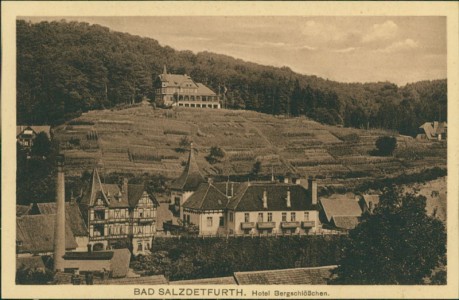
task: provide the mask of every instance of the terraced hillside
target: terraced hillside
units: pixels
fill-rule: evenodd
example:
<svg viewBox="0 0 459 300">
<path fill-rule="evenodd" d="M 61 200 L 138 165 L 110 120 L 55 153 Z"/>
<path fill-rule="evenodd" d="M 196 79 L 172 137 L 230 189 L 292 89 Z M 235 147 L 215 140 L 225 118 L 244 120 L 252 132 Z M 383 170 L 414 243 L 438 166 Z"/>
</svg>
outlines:
<svg viewBox="0 0 459 300">
<path fill-rule="evenodd" d="M 206 175 L 243 175 L 250 172 L 255 161 L 260 161 L 262 166 L 260 174 L 270 174 L 272 170 L 277 175 L 293 172 L 305 176 L 319 176 L 324 184 L 352 184 L 370 177 L 384 177 L 395 176 L 404 172 L 409 173 L 436 166 L 446 167 L 446 144 L 438 142 L 431 143 L 418 141 L 408 137 L 398 136 L 398 147 L 393 157 L 381 157 L 371 156 L 367 153 L 373 149 L 375 141 L 379 136 L 391 133 L 375 130 L 362 130 L 324 125 L 304 118 L 291 118 L 277 117 L 250 111 L 179 109 L 174 111 L 170 110 L 154 109 L 146 103 L 142 105 L 121 110 L 107 110 L 91 111 L 55 130 L 55 137 L 59 142 L 66 157 L 68 174 L 78 176 L 85 170 L 91 170 L 96 164 L 105 172 L 120 172 L 162 174 L 169 178 L 175 178 L 180 174 L 188 153 L 176 151 L 182 138 L 186 137 L 193 141 L 199 166 Z M 213 145 L 224 149 L 225 155 L 221 162 L 211 165 L 205 159 Z"/>
</svg>

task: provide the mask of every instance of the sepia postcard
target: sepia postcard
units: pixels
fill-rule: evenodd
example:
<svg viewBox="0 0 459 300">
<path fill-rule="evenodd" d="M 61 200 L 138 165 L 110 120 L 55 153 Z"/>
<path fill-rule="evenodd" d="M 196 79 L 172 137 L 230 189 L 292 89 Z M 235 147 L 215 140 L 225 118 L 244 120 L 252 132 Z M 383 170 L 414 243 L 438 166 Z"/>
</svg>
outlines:
<svg viewBox="0 0 459 300">
<path fill-rule="evenodd" d="M 97 2 L 2 2 L 2 298 L 33 298 L 286 299 L 393 298 L 458 299 L 458 118 L 458 62 L 459 4 L 452 2 L 247 2 L 243 1 Z"/>
</svg>

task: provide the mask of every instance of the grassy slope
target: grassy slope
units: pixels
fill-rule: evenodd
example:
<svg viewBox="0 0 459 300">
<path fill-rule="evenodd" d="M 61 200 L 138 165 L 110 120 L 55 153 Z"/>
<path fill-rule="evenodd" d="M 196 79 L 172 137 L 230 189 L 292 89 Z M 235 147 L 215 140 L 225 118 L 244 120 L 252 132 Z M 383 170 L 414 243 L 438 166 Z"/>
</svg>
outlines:
<svg viewBox="0 0 459 300">
<path fill-rule="evenodd" d="M 77 120 L 94 122 L 94 125 L 64 125 L 57 128 L 55 136 L 63 144 L 71 138 L 80 138 L 80 147 L 64 150 L 69 175 L 80 175 L 83 170 L 91 170 L 97 163 L 103 172 L 160 173 L 170 178 L 178 177 L 183 168 L 182 162 L 186 161 L 187 153 L 177 153 L 175 149 L 184 135 L 189 135 L 198 151 L 197 158 L 198 164 L 205 174 L 247 174 L 256 160 L 262 161 L 262 174 L 270 174 L 272 168 L 275 174 L 284 174 L 289 171 L 305 175 L 325 176 L 322 184 L 341 184 L 352 185 L 366 177 L 394 176 L 403 172 L 414 172 L 426 167 L 446 166 L 446 148 L 444 144 L 419 142 L 410 138 L 398 136 L 398 148 L 395 157 L 372 157 L 367 152 L 374 148 L 375 139 L 388 132 L 373 130 L 363 130 L 323 125 L 305 118 L 282 118 L 250 111 L 180 109 L 175 112 L 168 110 L 154 109 L 147 105 L 143 105 L 121 110 L 90 111 Z M 223 162 L 210 166 L 205 159 L 211 146 L 218 146 L 225 150 L 226 154 Z M 342 138 L 354 132 L 359 136 L 359 142 L 344 142 Z M 98 141 L 87 141 L 86 136 L 89 131 L 97 132 Z M 338 179 L 347 177 L 359 177 L 348 179 Z"/>
</svg>

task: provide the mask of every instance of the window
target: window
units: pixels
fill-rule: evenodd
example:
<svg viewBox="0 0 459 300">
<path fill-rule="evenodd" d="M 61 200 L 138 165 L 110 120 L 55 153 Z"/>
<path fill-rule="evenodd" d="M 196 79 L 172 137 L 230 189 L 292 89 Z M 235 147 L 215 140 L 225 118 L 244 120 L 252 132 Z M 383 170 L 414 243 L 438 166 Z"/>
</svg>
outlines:
<svg viewBox="0 0 459 300">
<path fill-rule="evenodd" d="M 115 210 L 115 218 L 120 218 L 120 210 L 116 209 L 118 210 Z"/>
<path fill-rule="evenodd" d="M 212 227 L 213 219 L 212 217 L 207 217 L 207 227 Z"/>
<path fill-rule="evenodd" d="M 272 213 L 269 212 L 268 215 L 268 219 L 267 220 L 268 222 L 272 222 Z"/>
<path fill-rule="evenodd" d="M 296 221 L 296 214 L 297 213 L 293 212 L 291 214 L 291 220 L 292 222 Z"/>
<path fill-rule="evenodd" d="M 231 211 L 229 214 L 229 221 L 232 222 L 233 222 L 233 214 Z"/>
<path fill-rule="evenodd" d="M 309 212 L 304 212 L 304 220 L 307 221 L 309 220 Z"/>
<path fill-rule="evenodd" d="M 139 209 L 139 218 L 143 218 L 144 216 L 144 214 L 143 209 Z"/>
<path fill-rule="evenodd" d="M 222 215 L 219 219 L 219 227 L 224 227 L 224 218 Z"/>
<path fill-rule="evenodd" d="M 140 251 L 144 250 L 142 248 L 142 243 L 140 242 L 138 242 L 138 246 L 137 250 Z"/>
<path fill-rule="evenodd" d="M 284 212 L 282 214 L 282 221 L 285 222 L 287 221 L 287 214 L 288 213 Z"/>
<path fill-rule="evenodd" d="M 244 222 L 250 222 L 250 217 L 249 213 L 245 213 L 244 216 Z"/>
<path fill-rule="evenodd" d="M 175 205 L 180 205 L 180 197 L 175 197 L 174 202 L 175 200 Z"/>
<path fill-rule="evenodd" d="M 258 216 L 258 222 L 263 222 L 263 213 L 259 213 Z"/>
</svg>

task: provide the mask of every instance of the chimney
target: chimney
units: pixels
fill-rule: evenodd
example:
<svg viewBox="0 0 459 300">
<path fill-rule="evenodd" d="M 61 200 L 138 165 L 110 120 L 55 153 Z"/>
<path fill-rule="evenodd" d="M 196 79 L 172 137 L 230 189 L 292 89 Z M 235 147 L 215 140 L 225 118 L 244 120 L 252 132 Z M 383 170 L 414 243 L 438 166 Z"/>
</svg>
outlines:
<svg viewBox="0 0 459 300">
<path fill-rule="evenodd" d="M 263 208 L 266 209 L 268 208 L 267 197 L 267 192 L 268 191 L 264 190 L 263 195 L 263 200 L 262 198 L 263 204 Z"/>
<path fill-rule="evenodd" d="M 127 195 L 128 189 L 128 178 L 123 178 L 123 184 L 122 189 L 123 193 L 126 193 Z"/>
<path fill-rule="evenodd" d="M 316 180 L 312 177 L 309 177 L 308 180 L 308 189 L 309 195 L 312 201 L 312 204 L 315 205 L 317 204 L 317 184 Z"/>
<path fill-rule="evenodd" d="M 288 187 L 287 191 L 286 204 L 287 208 L 290 208 L 291 206 L 291 195 L 289 187 Z"/>
<path fill-rule="evenodd" d="M 57 171 L 56 194 L 56 215 L 54 233 L 54 271 L 64 271 L 64 260 L 63 256 L 65 255 L 65 191 L 64 159 L 64 155 L 59 155 L 56 157 L 57 165 Z"/>
</svg>

